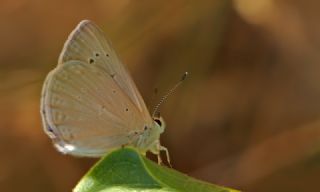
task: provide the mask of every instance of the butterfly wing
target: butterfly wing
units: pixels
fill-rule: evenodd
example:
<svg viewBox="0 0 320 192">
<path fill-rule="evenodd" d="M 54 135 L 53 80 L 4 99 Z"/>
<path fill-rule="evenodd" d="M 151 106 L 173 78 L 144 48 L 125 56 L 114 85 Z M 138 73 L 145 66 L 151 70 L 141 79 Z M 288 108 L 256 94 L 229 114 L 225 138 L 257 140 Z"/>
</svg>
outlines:
<svg viewBox="0 0 320 192">
<path fill-rule="evenodd" d="M 57 68 L 50 72 L 45 81 L 42 93 L 41 109 L 42 119 L 46 132 L 53 140 L 59 151 L 79 156 L 100 156 L 104 154 L 109 150 L 124 145 L 136 142 L 138 138 L 138 133 L 143 131 L 145 126 L 151 127 L 153 122 L 147 109 L 134 83 L 126 69 L 121 63 L 111 46 L 110 42 L 105 39 L 102 32 L 96 25 L 89 21 L 82 21 L 70 35 L 65 44 L 59 59 Z"/>
<path fill-rule="evenodd" d="M 59 58 L 58 65 L 62 65 L 66 62 L 72 60 L 76 60 L 90 63 L 96 65 L 104 70 L 109 74 L 113 76 L 115 81 L 118 85 L 130 98 L 135 105 L 136 105 L 143 117 L 145 122 L 151 123 L 152 121 L 150 114 L 139 92 L 126 67 L 122 64 L 112 46 L 111 42 L 105 38 L 105 36 L 101 29 L 96 25 L 92 22 L 88 20 L 82 20 L 75 29 L 70 35 L 64 46 Z"/>
<path fill-rule="evenodd" d="M 43 91 L 41 106 L 42 108 L 42 116 L 46 131 L 53 140 L 56 146 L 60 151 L 80 156 L 100 156 L 106 153 L 110 149 L 119 147 L 123 145 L 129 144 L 137 139 L 137 133 L 142 131 L 145 125 L 143 119 L 136 106 L 132 103 L 130 99 L 114 81 L 111 76 L 95 66 L 79 61 L 68 61 L 61 66 L 53 70 L 47 77 Z"/>
</svg>

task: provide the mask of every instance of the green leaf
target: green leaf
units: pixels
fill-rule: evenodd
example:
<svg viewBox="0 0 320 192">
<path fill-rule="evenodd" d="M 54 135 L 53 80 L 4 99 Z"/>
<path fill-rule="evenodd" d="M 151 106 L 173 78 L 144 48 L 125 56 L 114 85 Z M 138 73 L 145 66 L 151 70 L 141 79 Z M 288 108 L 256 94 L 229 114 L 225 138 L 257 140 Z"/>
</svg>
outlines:
<svg viewBox="0 0 320 192">
<path fill-rule="evenodd" d="M 157 164 L 143 156 L 140 155 L 138 151 L 132 148 L 124 148 L 122 149 L 116 150 L 110 153 L 97 163 L 80 181 L 74 189 L 75 192 L 121 192 L 136 192 L 140 191 L 147 192 L 201 192 L 237 192 L 237 190 L 230 189 L 207 183 L 197 180 L 169 168 Z"/>
</svg>

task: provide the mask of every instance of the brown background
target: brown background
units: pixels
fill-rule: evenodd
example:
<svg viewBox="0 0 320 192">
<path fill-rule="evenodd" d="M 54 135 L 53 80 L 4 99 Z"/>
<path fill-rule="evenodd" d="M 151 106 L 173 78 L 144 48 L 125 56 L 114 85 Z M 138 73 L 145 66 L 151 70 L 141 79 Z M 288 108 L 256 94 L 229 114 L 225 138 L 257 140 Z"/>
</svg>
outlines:
<svg viewBox="0 0 320 192">
<path fill-rule="evenodd" d="M 161 138 L 163 143 L 170 151 L 174 168 L 197 178 L 247 191 L 273 192 L 280 191 L 315 191 L 319 190 L 320 167 L 320 46 L 319 1 L 315 0 L 300 1 L 296 0 L 203 0 L 199 1 L 173 0 L 150 1 L 116 0 L 105 1 L 101 0 L 83 1 L 75 0 L 63 1 L 19 0 L 15 1 L 1 0 L 0 6 L 0 191 L 50 192 L 59 191 L 69 191 L 97 159 L 76 158 L 58 153 L 42 130 L 39 113 L 39 99 L 41 87 L 46 74 L 55 67 L 62 46 L 68 35 L 81 19 L 92 19 L 108 34 L 121 58 L 128 66 L 146 102 L 150 103 L 154 88 L 158 87 L 161 95 L 176 82 L 184 71 L 190 71 L 190 77 L 163 106 L 162 114 L 167 124 L 167 129 Z"/>
</svg>

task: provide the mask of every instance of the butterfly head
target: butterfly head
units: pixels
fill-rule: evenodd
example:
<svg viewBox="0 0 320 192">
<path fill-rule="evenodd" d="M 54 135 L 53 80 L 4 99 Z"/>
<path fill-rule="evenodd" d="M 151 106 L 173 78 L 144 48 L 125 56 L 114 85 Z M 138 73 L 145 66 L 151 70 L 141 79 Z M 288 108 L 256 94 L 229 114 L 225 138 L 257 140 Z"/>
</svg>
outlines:
<svg viewBox="0 0 320 192">
<path fill-rule="evenodd" d="M 165 128 L 165 123 L 162 117 L 160 116 L 158 117 L 153 117 L 153 122 L 154 120 L 155 125 L 160 131 L 158 132 L 163 133 Z"/>
<path fill-rule="evenodd" d="M 160 134 L 164 132 L 165 126 L 165 124 L 161 116 L 157 117 L 153 117 L 153 125 L 145 126 L 143 131 L 139 137 L 136 144 L 139 149 L 144 152 L 149 151 L 156 151 L 158 145 Z"/>
</svg>

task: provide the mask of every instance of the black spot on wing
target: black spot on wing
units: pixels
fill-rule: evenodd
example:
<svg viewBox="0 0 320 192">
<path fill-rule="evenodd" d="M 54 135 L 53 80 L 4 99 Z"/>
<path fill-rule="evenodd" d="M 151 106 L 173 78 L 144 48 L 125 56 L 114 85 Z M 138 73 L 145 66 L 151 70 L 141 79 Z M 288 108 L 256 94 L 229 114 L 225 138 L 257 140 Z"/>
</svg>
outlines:
<svg viewBox="0 0 320 192">
<path fill-rule="evenodd" d="M 52 127 L 48 125 L 47 125 L 46 129 L 47 131 L 47 135 L 52 139 L 58 138 L 57 137 L 57 133 L 55 133 Z"/>
<path fill-rule="evenodd" d="M 54 132 L 51 126 L 48 125 L 47 127 L 47 131 L 53 133 L 54 133 Z"/>
</svg>

